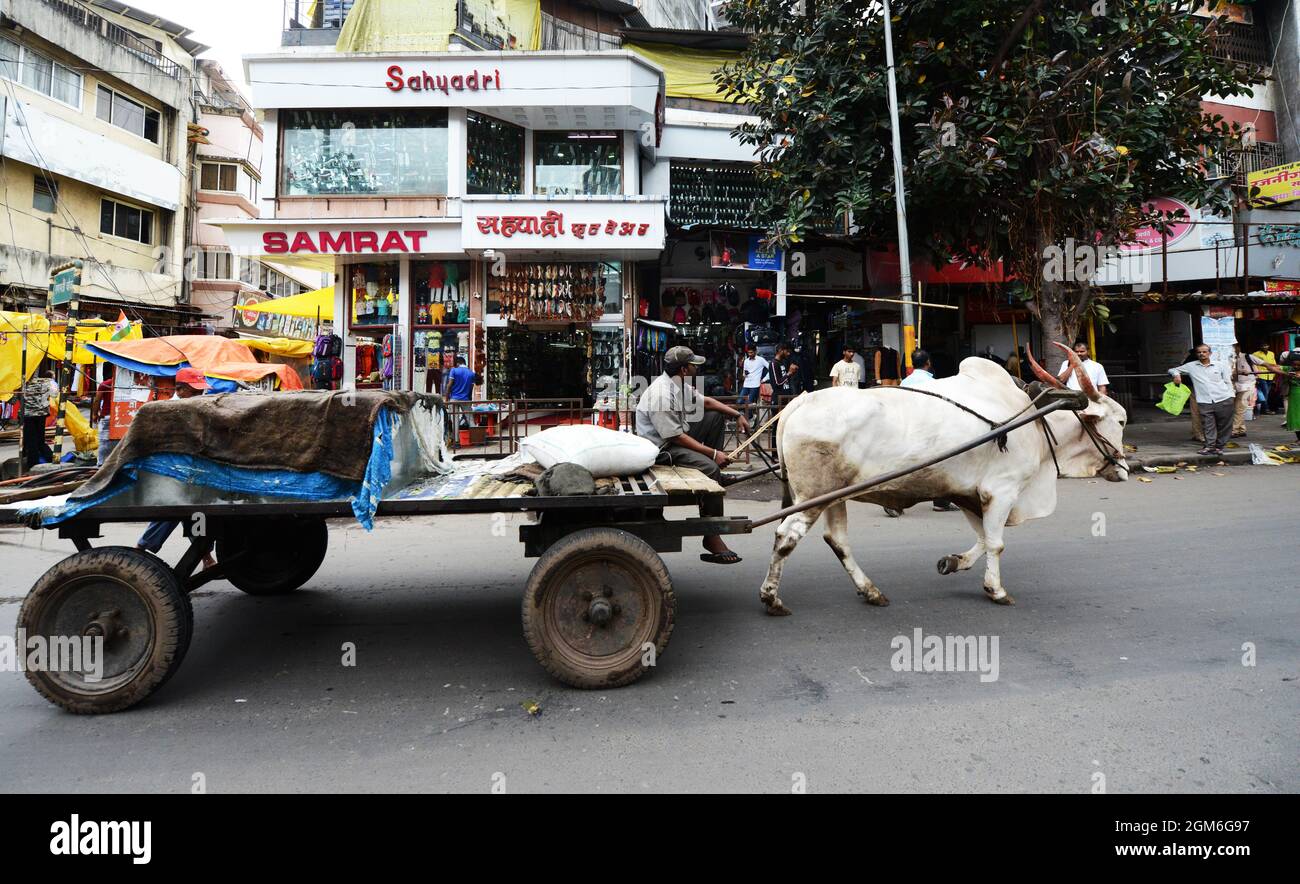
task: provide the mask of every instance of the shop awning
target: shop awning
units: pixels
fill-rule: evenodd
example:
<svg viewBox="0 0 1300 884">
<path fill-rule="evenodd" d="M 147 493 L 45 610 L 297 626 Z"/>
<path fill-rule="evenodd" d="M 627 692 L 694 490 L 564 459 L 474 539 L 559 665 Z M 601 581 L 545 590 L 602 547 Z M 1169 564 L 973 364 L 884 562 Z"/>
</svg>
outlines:
<svg viewBox="0 0 1300 884">
<path fill-rule="evenodd" d="M 63 322 L 52 325 L 43 314 L 2 311 L 0 315 L 0 401 L 5 401 L 19 389 L 24 381 L 31 378 L 44 357 L 60 363 L 66 352 L 66 326 Z M 118 332 L 116 326 L 100 320 L 84 320 L 78 323 L 73 354 L 73 363 L 84 365 L 93 363 L 97 356 L 87 349 L 89 343 L 111 340 Z M 124 334 L 124 340 L 134 340 L 142 337 L 141 325 L 134 323 Z M 26 363 L 26 377 L 21 380 L 24 342 L 27 348 Z"/>
<path fill-rule="evenodd" d="M 741 52 L 726 50 L 699 50 L 676 46 L 625 41 L 624 47 L 661 67 L 664 72 L 666 86 L 665 93 L 668 97 L 685 98 L 722 102 L 729 101 L 720 91 L 713 77 L 714 71 L 740 58 Z"/>
<path fill-rule="evenodd" d="M 322 321 L 334 321 L 334 290 L 332 286 L 288 297 L 268 300 L 260 303 L 243 305 L 240 310 L 303 318 L 318 318 Z"/>
<path fill-rule="evenodd" d="M 272 338 L 264 338 L 247 336 L 239 338 L 241 342 L 253 350 L 265 352 L 284 358 L 305 358 L 311 356 L 313 348 L 313 343 L 309 341 L 282 337 Z"/>
</svg>

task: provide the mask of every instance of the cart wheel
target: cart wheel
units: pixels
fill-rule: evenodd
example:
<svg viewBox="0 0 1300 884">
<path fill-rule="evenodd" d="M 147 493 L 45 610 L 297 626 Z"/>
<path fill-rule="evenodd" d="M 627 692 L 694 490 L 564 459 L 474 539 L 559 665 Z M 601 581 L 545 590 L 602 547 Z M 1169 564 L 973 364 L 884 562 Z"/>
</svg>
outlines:
<svg viewBox="0 0 1300 884">
<path fill-rule="evenodd" d="M 43 639 L 47 650 L 47 670 L 25 669 L 26 677 L 46 699 L 72 713 L 97 714 L 119 711 L 133 706 L 162 686 L 179 667 L 192 638 L 193 618 L 190 600 L 172 569 L 155 556 L 127 547 L 105 547 L 75 554 L 53 566 L 39 579 L 21 605 L 16 626 L 31 640 L 36 637 Z M 82 656 L 81 671 L 74 671 L 65 659 L 56 672 L 53 649 L 70 647 L 69 639 L 103 637 L 100 679 L 85 669 L 94 662 Z"/>
<path fill-rule="evenodd" d="M 652 547 L 638 537 L 617 529 L 598 528 L 579 531 L 560 540 L 543 554 L 528 578 L 522 609 L 523 632 L 532 651 L 549 673 L 570 686 L 587 689 L 619 687 L 637 680 L 665 649 L 674 626 L 676 602 L 667 568 Z M 652 645 L 655 653 L 649 656 L 647 645 Z"/>
<path fill-rule="evenodd" d="M 328 546 L 328 530 L 325 520 L 316 518 L 292 518 L 229 523 L 227 532 L 217 541 L 217 557 L 229 582 L 246 593 L 259 596 L 285 594 L 300 588 L 317 572 L 325 557 Z"/>
</svg>

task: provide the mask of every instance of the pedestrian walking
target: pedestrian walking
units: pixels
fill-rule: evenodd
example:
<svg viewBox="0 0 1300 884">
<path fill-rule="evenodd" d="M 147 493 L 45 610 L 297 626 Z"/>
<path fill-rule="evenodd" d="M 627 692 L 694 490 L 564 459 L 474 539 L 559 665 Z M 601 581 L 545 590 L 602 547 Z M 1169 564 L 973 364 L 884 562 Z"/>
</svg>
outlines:
<svg viewBox="0 0 1300 884">
<path fill-rule="evenodd" d="M 751 343 L 746 346 L 745 350 L 746 354 L 742 364 L 743 383 L 739 398 L 739 404 L 743 406 L 750 405 L 757 405 L 761 400 L 760 392 L 762 385 L 766 380 L 770 370 L 767 360 L 758 355 L 756 345 Z"/>
<path fill-rule="evenodd" d="M 114 371 L 110 365 L 105 379 L 98 384 L 91 404 L 91 425 L 96 428 L 98 441 L 97 454 L 97 463 L 102 466 L 118 442 L 109 438 L 111 422 L 112 401 L 114 396 Z"/>
<path fill-rule="evenodd" d="M 861 369 L 853 357 L 857 354 L 852 344 L 845 344 L 842 353 L 842 360 L 835 363 L 831 368 L 830 375 L 832 386 L 857 388 L 862 378 Z"/>
<path fill-rule="evenodd" d="M 1275 379 L 1273 371 L 1261 370 L 1256 377 L 1256 386 L 1257 392 L 1255 404 L 1255 410 L 1257 414 L 1277 414 L 1277 410 L 1272 407 L 1271 396 Z M 1257 349 L 1250 354 L 1253 362 L 1257 365 L 1265 364 L 1277 365 L 1277 359 L 1266 340 Z"/>
<path fill-rule="evenodd" d="M 1221 455 L 1230 438 L 1235 402 L 1235 395 L 1232 369 L 1228 364 L 1212 362 L 1210 346 L 1203 344 L 1195 348 L 1197 360 L 1169 369 L 1175 385 L 1181 385 L 1184 373 L 1190 377 L 1193 383 L 1194 397 L 1199 407 L 1204 444 L 1198 453 L 1202 455 Z"/>
<path fill-rule="evenodd" d="M 1233 342 L 1232 368 L 1235 396 L 1232 437 L 1245 437 L 1247 433 L 1244 425 L 1247 411 L 1253 407 L 1257 384 L 1253 366 L 1241 349 L 1239 343 Z"/>
<path fill-rule="evenodd" d="M 22 461 L 27 470 L 39 464 L 53 462 L 54 458 L 53 450 L 46 441 L 46 427 L 50 412 L 51 399 L 58 400 L 59 387 L 52 370 L 46 370 L 33 376 L 22 386 Z"/>
</svg>

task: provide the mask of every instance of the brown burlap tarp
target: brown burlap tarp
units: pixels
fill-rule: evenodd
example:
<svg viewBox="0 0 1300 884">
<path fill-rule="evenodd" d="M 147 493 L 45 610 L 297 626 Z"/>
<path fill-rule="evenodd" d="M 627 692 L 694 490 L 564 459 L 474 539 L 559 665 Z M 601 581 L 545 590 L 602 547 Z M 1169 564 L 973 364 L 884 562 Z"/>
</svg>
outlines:
<svg viewBox="0 0 1300 884">
<path fill-rule="evenodd" d="M 141 406 L 129 430 L 100 469 L 71 499 L 89 498 L 110 486 L 123 465 L 160 453 L 193 455 L 235 467 L 320 472 L 347 480 L 362 481 L 373 444 L 372 428 L 381 406 L 405 415 L 421 397 L 436 402 L 438 397 L 383 391 L 297 391 L 268 393 L 245 392 L 153 402 Z"/>
</svg>

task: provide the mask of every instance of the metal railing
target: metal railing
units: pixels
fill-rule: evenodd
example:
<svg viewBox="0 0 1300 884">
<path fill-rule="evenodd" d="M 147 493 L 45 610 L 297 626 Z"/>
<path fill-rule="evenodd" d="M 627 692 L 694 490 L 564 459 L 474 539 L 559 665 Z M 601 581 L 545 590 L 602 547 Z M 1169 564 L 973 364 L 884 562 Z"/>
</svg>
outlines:
<svg viewBox="0 0 1300 884">
<path fill-rule="evenodd" d="M 1269 41 L 1267 33 L 1263 27 L 1257 25 L 1232 22 L 1219 22 L 1219 30 L 1211 39 L 1211 56 L 1247 67 L 1266 67 L 1270 64 Z"/>
<path fill-rule="evenodd" d="M 115 44 L 174 79 L 180 79 L 183 69 L 181 65 L 163 55 L 158 48 L 142 37 L 93 12 L 89 8 L 71 0 L 40 0 L 52 11 Z"/>
</svg>

